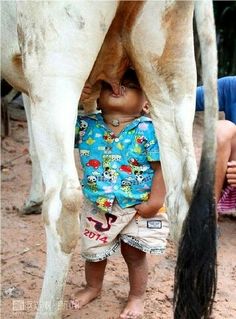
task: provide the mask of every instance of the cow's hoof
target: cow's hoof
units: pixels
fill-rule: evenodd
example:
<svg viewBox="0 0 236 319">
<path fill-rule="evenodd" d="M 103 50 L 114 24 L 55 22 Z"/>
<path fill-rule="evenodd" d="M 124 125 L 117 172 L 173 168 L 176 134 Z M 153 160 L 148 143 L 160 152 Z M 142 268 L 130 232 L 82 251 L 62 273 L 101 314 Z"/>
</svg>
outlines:
<svg viewBox="0 0 236 319">
<path fill-rule="evenodd" d="M 41 214 L 42 210 L 42 200 L 41 202 L 37 202 L 32 201 L 25 203 L 21 211 L 22 215 L 39 214 Z"/>
</svg>

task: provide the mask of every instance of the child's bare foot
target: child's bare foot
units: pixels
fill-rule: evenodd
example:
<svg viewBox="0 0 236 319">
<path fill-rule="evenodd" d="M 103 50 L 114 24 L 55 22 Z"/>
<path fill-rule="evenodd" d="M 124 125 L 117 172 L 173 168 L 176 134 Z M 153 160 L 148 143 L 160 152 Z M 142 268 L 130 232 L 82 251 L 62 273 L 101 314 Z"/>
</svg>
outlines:
<svg viewBox="0 0 236 319">
<path fill-rule="evenodd" d="M 88 287 L 83 288 L 85 289 L 80 290 L 74 295 L 70 301 L 70 304 L 73 309 L 80 309 L 94 299 L 99 296 L 101 290 L 96 288 Z"/>
<path fill-rule="evenodd" d="M 143 317 L 144 309 L 144 302 L 142 297 L 136 297 L 132 296 L 131 298 L 130 295 L 126 306 L 120 315 L 119 319 L 140 319 Z"/>
</svg>

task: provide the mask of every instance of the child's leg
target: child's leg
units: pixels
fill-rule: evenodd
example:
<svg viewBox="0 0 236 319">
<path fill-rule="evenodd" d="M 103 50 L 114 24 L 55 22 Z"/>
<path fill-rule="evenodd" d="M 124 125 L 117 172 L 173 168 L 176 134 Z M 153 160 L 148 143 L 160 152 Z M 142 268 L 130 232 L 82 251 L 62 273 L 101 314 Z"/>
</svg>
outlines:
<svg viewBox="0 0 236 319">
<path fill-rule="evenodd" d="M 84 289 L 78 291 L 71 302 L 71 306 L 75 309 L 79 309 L 94 299 L 100 294 L 102 286 L 107 261 L 105 258 L 105 260 L 97 262 L 90 262 L 86 261 L 85 266 L 85 271 L 86 285 Z"/>
<path fill-rule="evenodd" d="M 236 125 L 235 123 L 232 129 L 232 133 L 231 146 L 231 152 L 230 156 L 229 161 L 236 161 Z"/>
<path fill-rule="evenodd" d="M 121 241 L 121 251 L 126 263 L 128 267 L 130 288 L 127 305 L 120 315 L 120 318 L 125 319 L 131 318 L 134 319 L 140 318 L 143 316 L 144 308 L 144 299 L 147 283 L 148 273 L 148 269 L 146 257 L 146 253 L 143 252 Z"/>
<path fill-rule="evenodd" d="M 228 166 L 227 168 L 227 172 L 226 176 L 228 184 L 229 184 L 234 187 L 236 187 L 236 124 L 234 127 L 234 135 L 232 139 L 231 146 L 231 154 L 229 160 Z"/>
</svg>

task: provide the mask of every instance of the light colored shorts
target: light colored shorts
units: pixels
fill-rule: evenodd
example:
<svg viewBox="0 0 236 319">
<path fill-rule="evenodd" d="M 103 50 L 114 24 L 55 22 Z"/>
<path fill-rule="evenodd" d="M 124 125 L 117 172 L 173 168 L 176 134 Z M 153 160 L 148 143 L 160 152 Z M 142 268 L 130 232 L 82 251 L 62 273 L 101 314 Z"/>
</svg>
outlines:
<svg viewBox="0 0 236 319">
<path fill-rule="evenodd" d="M 129 245 L 147 253 L 158 255 L 164 253 L 166 246 L 166 240 L 169 233 L 168 219 L 165 210 L 161 209 L 155 217 L 149 218 L 143 218 L 136 214 L 136 210 L 132 207 L 122 209 L 115 201 L 111 213 L 107 213 L 101 210 L 94 204 L 84 197 L 81 214 L 81 255 L 88 261 L 94 262 L 103 260 L 115 253 L 119 247 L 121 240 Z"/>
</svg>

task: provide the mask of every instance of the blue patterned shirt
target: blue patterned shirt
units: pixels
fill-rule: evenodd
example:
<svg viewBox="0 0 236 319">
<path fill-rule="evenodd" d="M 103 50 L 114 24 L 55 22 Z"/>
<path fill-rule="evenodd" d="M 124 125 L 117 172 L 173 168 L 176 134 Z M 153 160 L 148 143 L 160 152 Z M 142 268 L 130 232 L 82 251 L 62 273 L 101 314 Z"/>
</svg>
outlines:
<svg viewBox="0 0 236 319">
<path fill-rule="evenodd" d="M 105 211 L 110 211 L 115 198 L 122 208 L 133 206 L 147 200 L 150 193 L 154 171 L 151 166 L 151 162 L 160 160 L 159 148 L 151 118 L 143 116 L 134 120 L 130 123 L 116 136 L 112 130 L 107 126 L 102 117 L 101 113 L 85 116 L 79 116 L 77 120 L 76 129 L 76 138 L 75 147 L 79 149 L 80 158 L 83 170 L 82 188 L 85 196 L 91 201 L 97 204 L 99 208 Z"/>
</svg>

